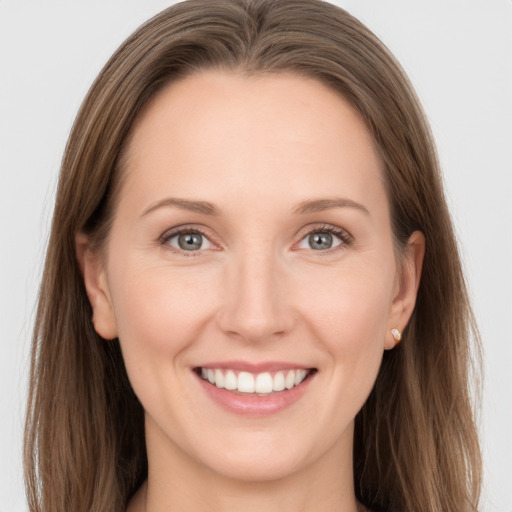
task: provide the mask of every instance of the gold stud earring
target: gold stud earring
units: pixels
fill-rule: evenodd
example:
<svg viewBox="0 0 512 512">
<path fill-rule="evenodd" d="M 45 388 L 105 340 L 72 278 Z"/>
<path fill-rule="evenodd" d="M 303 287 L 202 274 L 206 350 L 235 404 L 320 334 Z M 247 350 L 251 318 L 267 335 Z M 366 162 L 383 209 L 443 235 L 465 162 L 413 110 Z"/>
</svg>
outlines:
<svg viewBox="0 0 512 512">
<path fill-rule="evenodd" d="M 398 329 L 394 328 L 390 330 L 394 338 L 397 342 L 401 340 L 401 333 Z"/>
</svg>

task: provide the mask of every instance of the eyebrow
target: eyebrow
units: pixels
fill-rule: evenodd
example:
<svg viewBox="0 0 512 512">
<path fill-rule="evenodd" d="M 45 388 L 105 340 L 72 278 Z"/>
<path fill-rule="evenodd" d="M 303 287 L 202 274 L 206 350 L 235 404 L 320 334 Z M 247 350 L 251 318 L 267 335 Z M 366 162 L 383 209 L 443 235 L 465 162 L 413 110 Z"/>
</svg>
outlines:
<svg viewBox="0 0 512 512">
<path fill-rule="evenodd" d="M 211 202 L 201 201 L 178 198 L 166 198 L 152 204 L 147 208 L 144 211 L 141 216 L 144 216 L 157 209 L 164 207 L 174 207 L 180 209 L 194 212 L 214 216 L 220 215 L 217 209 Z"/>
<path fill-rule="evenodd" d="M 307 214 L 321 212 L 329 209 L 341 207 L 342 208 L 354 208 L 361 211 L 367 215 L 371 215 L 370 214 L 367 208 L 361 204 L 346 198 L 331 197 L 333 198 L 327 198 L 307 200 L 301 202 L 294 208 L 293 213 L 302 215 Z"/>
<path fill-rule="evenodd" d="M 292 211 L 295 214 L 302 215 L 320 212 L 334 208 L 353 208 L 361 211 L 369 216 L 369 210 L 361 204 L 346 198 L 332 197 L 334 198 L 326 198 L 306 200 L 302 201 L 296 205 Z M 152 204 L 144 210 L 141 216 L 145 216 L 155 210 L 164 207 L 173 207 L 184 210 L 212 216 L 218 216 L 221 212 L 211 203 L 206 201 L 192 200 L 180 198 L 166 198 Z"/>
</svg>

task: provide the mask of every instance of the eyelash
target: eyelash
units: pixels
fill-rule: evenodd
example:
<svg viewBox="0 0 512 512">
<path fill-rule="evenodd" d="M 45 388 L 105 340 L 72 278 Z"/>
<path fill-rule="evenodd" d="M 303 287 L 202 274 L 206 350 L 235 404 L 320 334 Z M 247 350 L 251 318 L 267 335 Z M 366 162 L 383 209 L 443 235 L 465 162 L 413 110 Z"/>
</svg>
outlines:
<svg viewBox="0 0 512 512">
<path fill-rule="evenodd" d="M 351 246 L 354 242 L 353 238 L 346 230 L 334 226 L 325 224 L 326 225 L 317 226 L 309 230 L 302 234 L 300 241 L 313 234 L 318 233 L 327 233 L 335 236 L 340 239 L 340 243 L 334 247 L 328 249 L 316 251 L 312 250 L 320 256 L 330 254 Z M 215 239 L 211 240 L 211 236 L 206 234 L 201 228 L 184 226 L 179 228 L 175 228 L 163 234 L 158 241 L 159 245 L 168 247 L 172 251 L 188 257 L 200 256 L 201 250 L 191 251 L 186 251 L 178 249 L 169 245 L 169 241 L 173 238 L 182 234 L 199 234 L 203 236 L 212 243 L 216 244 Z"/>
<path fill-rule="evenodd" d="M 169 249 L 173 252 L 181 254 L 187 257 L 199 256 L 201 251 L 185 251 L 178 249 L 175 247 L 170 246 L 169 241 L 173 238 L 182 234 L 200 234 L 208 240 L 210 240 L 212 236 L 207 235 L 204 231 L 199 228 L 195 227 L 190 227 L 184 226 L 179 228 L 175 228 L 165 233 L 160 237 L 158 241 L 159 245 L 164 246 Z M 212 243 L 216 243 L 214 239 Z"/>
<path fill-rule="evenodd" d="M 319 256 L 325 256 L 347 248 L 353 245 L 354 241 L 353 237 L 345 230 L 335 226 L 324 224 L 310 229 L 301 235 L 300 241 L 301 241 L 315 233 L 327 233 L 335 236 L 340 240 L 339 244 L 328 249 L 315 251 L 311 249 L 314 252 Z"/>
</svg>

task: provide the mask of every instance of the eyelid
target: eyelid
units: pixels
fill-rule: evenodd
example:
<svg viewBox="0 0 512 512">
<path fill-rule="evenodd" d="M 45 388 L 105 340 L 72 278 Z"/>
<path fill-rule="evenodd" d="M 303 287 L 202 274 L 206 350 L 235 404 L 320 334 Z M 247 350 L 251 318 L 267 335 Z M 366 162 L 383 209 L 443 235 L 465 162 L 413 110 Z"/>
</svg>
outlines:
<svg viewBox="0 0 512 512">
<path fill-rule="evenodd" d="M 343 228 L 326 223 L 307 226 L 299 232 L 300 240 L 293 246 L 295 247 L 303 241 L 308 236 L 314 233 L 330 233 L 340 239 L 341 243 L 331 248 L 323 250 L 318 250 L 308 249 L 318 255 L 330 254 L 337 251 L 342 250 L 353 244 L 354 240 L 351 234 Z M 207 249 L 203 249 L 192 251 L 185 251 L 173 246 L 168 243 L 170 239 L 183 233 L 198 233 L 205 237 L 212 245 L 216 246 L 216 248 L 207 248 L 210 250 L 219 250 L 221 244 L 217 242 L 214 236 L 206 232 L 202 227 L 191 224 L 183 224 L 185 225 L 176 226 L 165 231 L 158 239 L 159 245 L 164 246 L 173 252 L 187 256 L 197 256 L 206 251 Z"/>
<path fill-rule="evenodd" d="M 158 244 L 173 252 L 187 257 L 200 255 L 206 251 L 206 249 L 202 249 L 193 251 L 186 251 L 170 245 L 168 241 L 175 237 L 185 233 L 199 234 L 205 237 L 214 247 L 207 248 L 210 250 L 217 250 L 220 245 L 212 235 L 208 233 L 201 227 L 189 224 L 183 224 L 185 225 L 176 226 L 165 231 L 158 239 Z"/>
<path fill-rule="evenodd" d="M 337 251 L 342 250 L 352 245 L 354 242 L 353 236 L 345 229 L 329 224 L 320 224 L 313 226 L 308 226 L 305 231 L 301 231 L 300 239 L 297 245 L 301 243 L 304 239 L 314 233 L 324 233 L 326 232 L 332 234 L 340 239 L 341 243 L 331 248 L 323 250 L 317 250 L 309 249 L 318 255 L 323 255 L 330 254 Z"/>
</svg>

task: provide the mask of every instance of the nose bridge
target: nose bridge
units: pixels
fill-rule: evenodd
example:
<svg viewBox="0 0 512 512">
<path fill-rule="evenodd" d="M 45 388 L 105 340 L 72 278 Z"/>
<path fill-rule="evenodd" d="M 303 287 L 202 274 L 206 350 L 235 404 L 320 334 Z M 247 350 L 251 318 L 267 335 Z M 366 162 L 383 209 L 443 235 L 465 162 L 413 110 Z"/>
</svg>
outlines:
<svg viewBox="0 0 512 512">
<path fill-rule="evenodd" d="M 267 243 L 245 248 L 239 255 L 233 257 L 232 263 L 226 270 L 226 283 L 224 298 L 220 313 L 220 326 L 226 332 L 235 333 L 249 341 L 260 341 L 289 330 L 293 321 L 293 314 L 290 307 L 286 273 L 283 266 L 283 262 L 279 261 L 271 244 Z"/>
</svg>

